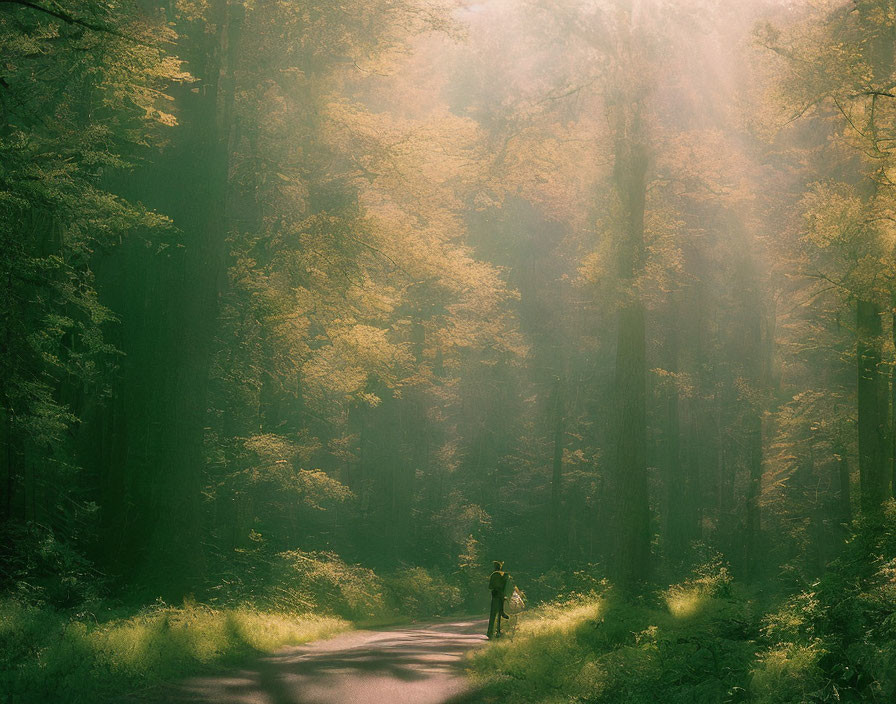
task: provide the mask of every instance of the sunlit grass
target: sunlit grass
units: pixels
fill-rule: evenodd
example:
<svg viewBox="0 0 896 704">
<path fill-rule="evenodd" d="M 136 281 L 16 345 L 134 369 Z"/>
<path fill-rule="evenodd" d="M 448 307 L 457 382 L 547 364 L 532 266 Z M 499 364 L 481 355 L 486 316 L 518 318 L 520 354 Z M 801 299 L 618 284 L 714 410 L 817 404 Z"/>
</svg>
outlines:
<svg viewBox="0 0 896 704">
<path fill-rule="evenodd" d="M 518 623 L 512 626 L 513 637 L 524 639 L 550 634 L 558 634 L 567 633 L 579 626 L 585 621 L 599 619 L 604 603 L 603 599 L 599 597 L 585 597 L 580 600 L 548 604 L 529 614 L 525 614 L 520 617 Z"/>
<path fill-rule="evenodd" d="M 580 702 L 632 704 L 718 702 L 730 700 L 732 693 L 748 685 L 756 650 L 756 643 L 733 632 L 751 619 L 751 608 L 745 599 L 731 595 L 729 575 L 721 569 L 715 574 L 702 574 L 658 593 L 628 600 L 611 591 L 539 607 L 524 615 L 513 635 L 471 655 L 469 668 L 481 690 L 476 694 L 483 701 L 519 704 L 546 704 Z"/>
<path fill-rule="evenodd" d="M 89 701 L 101 694 L 118 693 L 174 678 L 200 668 L 229 662 L 256 652 L 268 652 L 284 645 L 301 643 L 331 635 L 350 626 L 347 621 L 332 617 L 254 611 L 250 608 L 214 609 L 202 606 L 174 607 L 160 606 L 125 617 L 100 620 L 86 614 L 75 620 L 51 611 L 23 606 L 10 600 L 0 602 L 0 690 L 10 693 L 16 702 Z"/>
<path fill-rule="evenodd" d="M 605 606 L 605 600 L 596 594 L 540 607 L 513 619 L 504 638 L 496 641 L 485 650 L 475 654 L 470 661 L 470 670 L 476 682 L 486 690 L 507 695 L 506 701 L 537 701 L 543 703 L 569 701 L 569 695 L 582 689 L 583 678 L 595 682 L 600 679 L 600 670 L 583 662 L 579 656 L 576 634 L 579 629 L 592 628 L 598 623 Z"/>
<path fill-rule="evenodd" d="M 766 651 L 758 658 L 753 670 L 750 689 L 754 693 L 756 702 L 770 704 L 779 702 L 808 701 L 811 694 L 819 690 L 823 681 L 819 661 L 824 652 L 816 643 L 804 644 L 789 643 Z"/>
<path fill-rule="evenodd" d="M 697 614 L 705 604 L 706 598 L 705 594 L 699 589 L 695 587 L 672 587 L 663 596 L 670 614 L 677 619 L 682 619 L 691 617 Z"/>
</svg>

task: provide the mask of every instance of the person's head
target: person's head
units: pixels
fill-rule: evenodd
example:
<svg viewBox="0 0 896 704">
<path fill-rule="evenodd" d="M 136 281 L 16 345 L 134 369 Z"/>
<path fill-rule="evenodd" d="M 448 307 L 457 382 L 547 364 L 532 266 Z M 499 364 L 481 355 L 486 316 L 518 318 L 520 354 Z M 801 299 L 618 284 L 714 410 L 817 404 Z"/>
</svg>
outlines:
<svg viewBox="0 0 896 704">
<path fill-rule="evenodd" d="M 493 566 L 495 571 L 501 571 L 503 567 L 503 562 L 495 560 L 494 562 L 493 560 Z"/>
</svg>

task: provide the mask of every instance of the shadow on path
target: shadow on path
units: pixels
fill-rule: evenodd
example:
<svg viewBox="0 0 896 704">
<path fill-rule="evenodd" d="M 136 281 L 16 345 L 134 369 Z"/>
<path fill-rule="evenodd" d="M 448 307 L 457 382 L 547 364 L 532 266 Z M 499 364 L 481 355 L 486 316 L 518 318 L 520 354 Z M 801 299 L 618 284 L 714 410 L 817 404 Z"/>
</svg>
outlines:
<svg viewBox="0 0 896 704">
<path fill-rule="evenodd" d="M 485 619 L 396 628 L 380 631 L 356 631 L 306 645 L 289 647 L 253 662 L 251 667 L 217 675 L 190 679 L 166 691 L 164 701 L 186 704 L 444 704 L 468 694 L 469 686 L 459 667 L 464 652 L 485 642 Z"/>
</svg>

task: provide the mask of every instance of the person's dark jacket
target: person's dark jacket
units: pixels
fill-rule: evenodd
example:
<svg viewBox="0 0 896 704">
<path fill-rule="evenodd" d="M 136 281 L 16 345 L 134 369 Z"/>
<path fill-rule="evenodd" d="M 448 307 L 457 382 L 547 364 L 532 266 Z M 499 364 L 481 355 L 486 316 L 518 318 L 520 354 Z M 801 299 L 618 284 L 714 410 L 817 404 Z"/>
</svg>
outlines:
<svg viewBox="0 0 896 704">
<path fill-rule="evenodd" d="M 498 596 L 502 597 L 505 596 L 505 591 L 508 579 L 508 576 L 506 572 L 496 570 L 490 575 L 489 582 L 489 589 L 493 596 Z"/>
</svg>

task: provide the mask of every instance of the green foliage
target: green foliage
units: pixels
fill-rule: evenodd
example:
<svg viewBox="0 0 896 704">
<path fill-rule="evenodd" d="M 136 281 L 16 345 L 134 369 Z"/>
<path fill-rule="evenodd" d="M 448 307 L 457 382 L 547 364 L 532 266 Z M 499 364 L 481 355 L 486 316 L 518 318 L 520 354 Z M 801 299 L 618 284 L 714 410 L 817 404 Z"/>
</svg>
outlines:
<svg viewBox="0 0 896 704">
<path fill-rule="evenodd" d="M 0 555 L 0 573 L 5 591 L 28 604 L 58 608 L 83 607 L 97 602 L 104 591 L 104 580 L 91 563 L 73 546 L 58 539 L 54 532 L 45 527 L 32 524 L 18 526 L 8 524 L 0 534 L 0 542 L 4 547 Z"/>
<path fill-rule="evenodd" d="M 661 691 L 665 702 L 710 702 L 739 701 L 749 677 L 749 668 L 756 646 L 752 636 L 757 628 L 752 602 L 735 589 L 726 570 L 710 566 L 697 572 L 692 579 L 657 594 L 625 602 L 612 589 L 551 603 L 522 616 L 512 636 L 475 655 L 470 666 L 483 688 L 482 697 L 491 701 L 536 702 L 654 702 Z"/>
<path fill-rule="evenodd" d="M 896 504 L 891 500 L 882 519 L 861 522 L 843 554 L 811 588 L 785 598 L 761 616 L 759 603 L 734 582 L 726 567 L 716 560 L 697 569 L 691 578 L 652 595 L 625 602 L 610 589 L 544 605 L 523 616 L 510 637 L 475 655 L 470 667 L 482 687 L 482 696 L 490 701 L 537 702 L 652 702 L 659 691 L 668 702 L 754 702 L 764 704 L 799 704 L 811 702 L 891 701 L 896 692 Z"/>
<path fill-rule="evenodd" d="M 896 595 L 896 504 L 890 500 L 882 517 L 861 520 L 842 554 L 830 567 L 822 578 L 791 598 L 764 619 L 763 637 L 768 646 L 754 669 L 753 684 L 762 702 L 845 701 L 888 701 L 896 697 Z"/>
<path fill-rule="evenodd" d="M 6 508 L 57 527 L 65 525 L 67 489 L 78 467 L 74 426 L 85 416 L 86 398 L 100 404 L 109 396 L 112 371 L 119 360 L 117 348 L 109 342 L 109 328 L 117 321 L 114 313 L 100 301 L 93 268 L 95 252 L 118 245 L 128 234 L 162 232 L 171 226 L 167 218 L 115 194 L 110 187 L 114 174 L 128 170 L 150 144 L 157 144 L 174 117 L 160 108 L 170 82 L 188 80 L 177 61 L 152 43 L 173 38 L 169 28 L 140 20 L 135 2 L 116 3 L 113 11 L 106 2 L 78 2 L 75 15 L 104 31 L 86 31 L 84 27 L 19 4 L 6 4 L 0 14 L 0 52 L 4 57 L 0 104 L 0 338 L 3 342 L 0 354 L 0 414 L 9 482 Z M 42 503 L 51 507 L 40 515 L 25 500 L 25 492 L 42 493 Z"/>
<path fill-rule="evenodd" d="M 570 570 L 557 567 L 537 576 L 534 580 L 526 583 L 525 591 L 528 598 L 533 603 L 553 601 L 558 599 L 573 598 L 583 594 L 593 593 L 599 593 L 607 589 L 608 583 L 606 579 L 595 576 L 601 573 L 598 565 L 586 565 L 579 569 Z"/>
<path fill-rule="evenodd" d="M 0 692 L 23 704 L 53 701 L 86 702 L 161 683 L 205 667 L 230 663 L 254 653 L 271 651 L 284 644 L 296 644 L 328 636 L 347 627 L 347 623 L 337 618 L 313 615 L 300 616 L 242 608 L 219 610 L 201 606 L 172 607 L 161 603 L 143 609 L 137 613 L 86 611 L 73 615 L 51 609 L 28 606 L 9 598 L 0 601 Z"/>
<path fill-rule="evenodd" d="M 360 566 L 347 564 L 334 553 L 304 553 L 297 550 L 278 554 L 272 575 L 277 595 L 274 600 L 279 604 L 303 604 L 309 607 L 321 609 L 352 620 L 371 619 L 384 616 L 388 610 L 383 582 L 372 570 Z"/>
<path fill-rule="evenodd" d="M 422 567 L 402 567 L 379 573 L 360 565 L 350 564 L 333 552 L 317 552 L 296 550 L 274 553 L 260 535 L 253 534 L 250 546 L 235 552 L 217 584 L 208 587 L 208 593 L 216 604 L 233 605 L 247 602 L 280 612 L 329 614 L 357 622 L 426 618 L 449 613 L 474 604 L 481 607 L 483 586 L 480 573 L 474 602 L 464 591 L 465 584 L 457 575 L 447 578 L 435 570 Z"/>
<path fill-rule="evenodd" d="M 384 583 L 392 609 L 396 614 L 424 618 L 448 614 L 463 604 L 462 588 L 447 580 L 436 571 L 417 566 L 401 568 L 384 576 Z"/>
<path fill-rule="evenodd" d="M 273 434 L 252 436 L 243 442 L 243 450 L 235 457 L 234 465 L 241 468 L 233 473 L 226 481 L 230 490 L 237 494 L 254 490 L 257 496 L 269 495 L 268 506 L 283 502 L 292 510 L 296 506 L 317 510 L 342 503 L 354 496 L 346 486 L 319 469 L 309 470 L 301 467 L 302 460 L 307 461 L 314 448 L 307 448 L 308 438 L 290 438 Z"/>
<path fill-rule="evenodd" d="M 769 704 L 799 703 L 813 701 L 837 700 L 833 688 L 830 693 L 833 698 L 827 698 L 823 689 L 824 680 L 819 661 L 824 653 L 818 644 L 800 645 L 790 643 L 780 647 L 770 648 L 761 652 L 756 661 L 750 684 L 750 690 L 754 695 L 754 701 Z"/>
<path fill-rule="evenodd" d="M 361 566 L 348 564 L 334 553 L 289 551 L 277 555 L 272 572 L 269 590 L 271 602 L 281 608 L 313 608 L 315 612 L 329 613 L 355 621 L 388 619 L 425 618 L 449 613 L 462 605 L 461 589 L 435 571 L 420 567 L 405 567 L 379 575 L 372 570 Z"/>
</svg>

